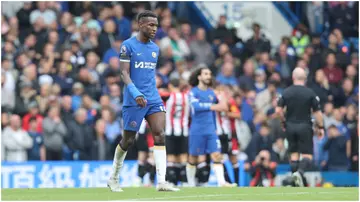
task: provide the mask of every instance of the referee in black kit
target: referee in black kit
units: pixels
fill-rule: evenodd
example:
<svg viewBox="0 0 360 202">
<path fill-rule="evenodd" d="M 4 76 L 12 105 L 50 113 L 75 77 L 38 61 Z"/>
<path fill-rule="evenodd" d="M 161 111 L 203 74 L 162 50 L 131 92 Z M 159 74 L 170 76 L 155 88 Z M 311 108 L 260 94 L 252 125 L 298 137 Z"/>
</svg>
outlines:
<svg viewBox="0 0 360 202">
<path fill-rule="evenodd" d="M 293 85 L 285 89 L 281 96 L 278 99 L 278 105 L 276 108 L 276 113 L 281 119 L 284 125 L 285 131 L 289 145 L 290 158 L 291 162 L 290 162 L 293 180 L 295 186 L 307 186 L 304 176 L 305 169 L 311 167 L 313 155 L 313 134 L 312 113 L 314 114 L 316 122 L 317 131 L 321 137 L 324 135 L 323 118 L 320 106 L 319 98 L 314 91 L 306 87 L 305 85 L 307 77 L 306 73 L 303 68 L 298 67 L 292 72 Z M 283 111 L 285 107 L 285 118 Z"/>
</svg>

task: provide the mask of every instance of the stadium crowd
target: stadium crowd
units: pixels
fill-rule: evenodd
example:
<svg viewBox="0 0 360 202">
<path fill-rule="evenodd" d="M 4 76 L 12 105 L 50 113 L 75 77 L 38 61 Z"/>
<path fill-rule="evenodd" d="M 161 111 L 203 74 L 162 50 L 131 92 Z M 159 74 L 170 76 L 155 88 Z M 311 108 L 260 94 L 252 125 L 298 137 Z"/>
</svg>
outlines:
<svg viewBox="0 0 360 202">
<path fill-rule="evenodd" d="M 166 3 L 128 3 L 120 4 L 108 2 L 86 2 L 2 2 L 1 45 L 2 50 L 1 67 L 1 100 L 2 160 L 19 162 L 31 160 L 112 160 L 115 148 L 122 134 L 122 83 L 119 72 L 119 55 L 121 43 L 137 33 L 136 13 L 145 9 L 153 9 L 159 15 L 159 27 L 155 40 L 161 51 L 157 69 L 157 84 L 165 100 L 169 82 L 178 78 L 182 90 L 189 90 L 188 79 L 192 70 L 199 66 L 205 65 L 210 68 L 217 82 L 217 87 L 228 90 L 229 99 L 233 98 L 241 113 L 241 135 L 237 133 L 234 150 L 235 154 L 251 163 L 267 160 L 278 163 L 288 163 L 287 144 L 279 119 L 274 115 L 277 97 L 287 86 L 291 85 L 291 72 L 296 67 L 302 67 L 308 72 L 308 86 L 314 90 L 319 97 L 324 113 L 324 120 L 327 133 L 325 137 L 314 136 L 314 159 L 316 166 L 322 170 L 349 170 L 358 171 L 358 71 L 359 67 L 358 48 L 342 35 L 356 32 L 343 24 L 349 23 L 349 17 L 341 15 L 337 10 L 352 10 L 345 1 L 330 7 L 330 30 L 325 42 L 320 38 L 325 35 L 313 34 L 308 27 L 301 23 L 287 36 L 282 37 L 280 45 L 274 46 L 263 33 L 259 24 L 254 23 L 252 28 L 255 34 L 248 40 L 244 41 L 236 36 L 236 29 L 227 27 L 227 20 L 224 15 L 219 18 L 217 27 L 208 31 L 176 16 Z M 127 159 L 137 159 L 137 151 L 135 146 L 128 154 Z M 277 164 L 265 163 L 269 168 Z M 346 13 L 354 20 L 352 12 Z"/>
</svg>

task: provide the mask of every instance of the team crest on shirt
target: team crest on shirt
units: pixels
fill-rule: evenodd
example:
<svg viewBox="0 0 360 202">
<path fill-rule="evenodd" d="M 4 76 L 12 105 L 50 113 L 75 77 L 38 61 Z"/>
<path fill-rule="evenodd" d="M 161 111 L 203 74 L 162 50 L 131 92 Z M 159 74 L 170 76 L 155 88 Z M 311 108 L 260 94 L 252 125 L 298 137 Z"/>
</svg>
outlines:
<svg viewBox="0 0 360 202">
<path fill-rule="evenodd" d="M 127 52 L 126 47 L 124 44 L 121 48 L 121 52 L 122 54 L 126 54 L 126 50 Z"/>
<path fill-rule="evenodd" d="M 157 55 L 156 52 L 152 52 L 152 57 L 155 58 L 156 58 Z"/>
<path fill-rule="evenodd" d="M 209 98 L 212 102 L 214 98 L 212 95 L 209 95 Z"/>
<path fill-rule="evenodd" d="M 137 125 L 136 121 L 132 121 L 130 124 L 131 127 L 135 128 Z"/>
</svg>

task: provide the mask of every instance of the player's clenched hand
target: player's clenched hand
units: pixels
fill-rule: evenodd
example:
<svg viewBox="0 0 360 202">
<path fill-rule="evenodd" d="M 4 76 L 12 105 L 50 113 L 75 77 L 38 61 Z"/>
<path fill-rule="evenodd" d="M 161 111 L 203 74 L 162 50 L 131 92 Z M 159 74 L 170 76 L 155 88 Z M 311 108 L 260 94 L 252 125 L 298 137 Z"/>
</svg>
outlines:
<svg viewBox="0 0 360 202">
<path fill-rule="evenodd" d="M 136 98 L 136 103 L 141 107 L 145 107 L 147 103 L 146 99 L 142 96 L 140 96 Z"/>
</svg>

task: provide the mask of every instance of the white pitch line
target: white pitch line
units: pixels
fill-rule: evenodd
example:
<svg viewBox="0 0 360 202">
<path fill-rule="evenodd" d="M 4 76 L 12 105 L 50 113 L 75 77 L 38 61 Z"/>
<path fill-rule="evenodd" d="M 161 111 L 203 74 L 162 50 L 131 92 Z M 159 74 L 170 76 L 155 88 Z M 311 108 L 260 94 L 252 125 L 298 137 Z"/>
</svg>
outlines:
<svg viewBox="0 0 360 202">
<path fill-rule="evenodd" d="M 271 193 L 245 194 L 246 193 L 238 194 L 216 194 L 204 195 L 200 195 L 180 196 L 172 196 L 166 197 L 146 198 L 131 199 L 117 200 L 113 200 L 116 201 L 142 201 L 155 200 L 174 199 L 181 199 L 194 198 L 211 197 L 215 197 L 234 196 L 250 196 L 259 195 L 263 196 L 270 195 L 298 195 L 317 194 L 350 194 L 354 192 L 296 192 L 293 193 Z"/>
</svg>

